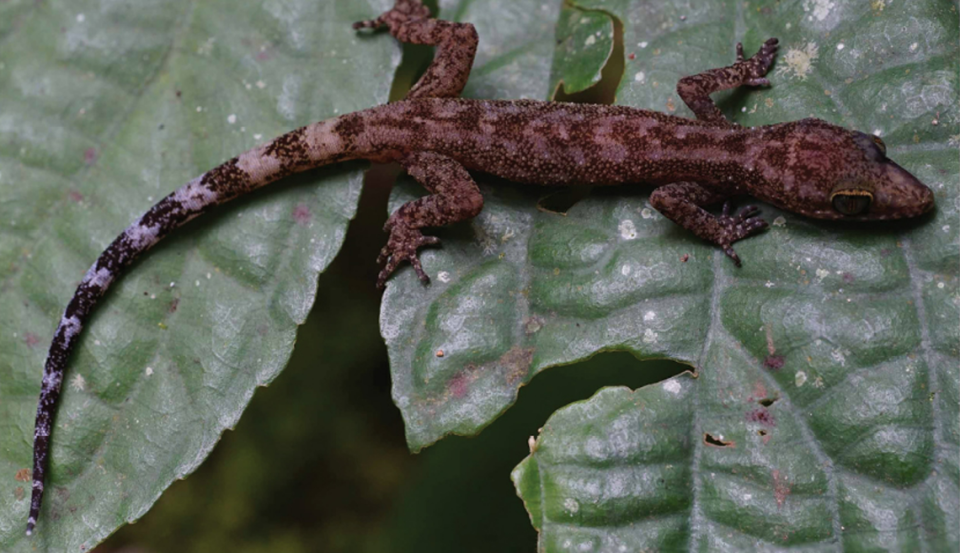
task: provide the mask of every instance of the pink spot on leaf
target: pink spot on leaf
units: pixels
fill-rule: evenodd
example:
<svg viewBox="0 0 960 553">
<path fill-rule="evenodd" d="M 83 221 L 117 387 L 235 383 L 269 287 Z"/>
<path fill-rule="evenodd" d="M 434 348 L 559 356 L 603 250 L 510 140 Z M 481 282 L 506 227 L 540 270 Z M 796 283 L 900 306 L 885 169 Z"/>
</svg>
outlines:
<svg viewBox="0 0 960 553">
<path fill-rule="evenodd" d="M 750 422 L 755 422 L 767 427 L 772 427 L 776 426 L 775 420 L 771 412 L 764 407 L 760 407 L 747 412 L 746 419 Z"/>
<path fill-rule="evenodd" d="M 774 483 L 774 495 L 778 505 L 778 509 L 782 507 L 782 505 L 787 497 L 791 492 L 792 487 L 785 475 L 781 475 L 780 470 L 773 470 L 772 475 Z"/>
<path fill-rule="evenodd" d="M 79 203 L 83 201 L 84 197 L 80 192 L 72 189 L 68 191 L 68 195 L 69 199 L 75 203 Z"/>
<path fill-rule="evenodd" d="M 292 214 L 295 222 L 301 225 L 306 226 L 310 222 L 312 215 L 309 208 L 304 204 L 300 202 L 293 210 Z"/>
<path fill-rule="evenodd" d="M 451 379 L 448 384 L 448 387 L 452 395 L 457 398 L 463 398 L 467 393 L 468 389 L 469 379 L 466 374 L 460 373 Z"/>
<path fill-rule="evenodd" d="M 770 355 L 765 358 L 763 363 L 764 367 L 776 371 L 782 369 L 785 363 L 785 357 L 778 355 Z"/>
<path fill-rule="evenodd" d="M 33 333 L 27 332 L 24 336 L 24 342 L 27 346 L 32 347 L 38 344 L 40 341 L 39 337 Z"/>
<path fill-rule="evenodd" d="M 97 161 L 98 157 L 98 153 L 95 147 L 89 147 L 84 153 L 84 162 L 88 165 L 92 165 Z"/>
</svg>

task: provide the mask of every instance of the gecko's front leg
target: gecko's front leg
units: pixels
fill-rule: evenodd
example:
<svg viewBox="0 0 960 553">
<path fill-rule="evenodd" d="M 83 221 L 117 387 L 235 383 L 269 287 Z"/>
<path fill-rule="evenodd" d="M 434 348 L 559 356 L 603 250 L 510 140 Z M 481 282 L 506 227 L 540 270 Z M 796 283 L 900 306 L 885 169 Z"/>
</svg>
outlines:
<svg viewBox="0 0 960 553">
<path fill-rule="evenodd" d="M 429 277 L 422 268 L 417 252 L 421 246 L 439 244 L 439 239 L 432 236 L 424 236 L 420 230 L 426 227 L 438 227 L 473 218 L 483 209 L 483 199 L 478 187 L 464 167 L 451 158 L 432 152 L 413 152 L 402 159 L 401 164 L 409 174 L 427 189 L 431 194 L 403 205 L 388 218 L 384 228 L 391 235 L 381 252 L 377 263 L 385 264 L 378 277 L 377 287 L 383 288 L 387 279 L 404 260 L 409 261 L 422 282 L 429 283 Z"/>
<path fill-rule="evenodd" d="M 773 64 L 778 47 L 778 38 L 769 38 L 755 55 L 745 61 L 741 42 L 736 45 L 736 63 L 727 67 L 710 70 L 680 79 L 677 86 L 677 93 L 700 120 L 736 125 L 726 119 L 710 97 L 712 93 L 741 86 L 766 86 L 770 84 L 765 76 Z"/>
<path fill-rule="evenodd" d="M 431 18 L 429 9 L 418 0 L 396 0 L 393 8 L 375 19 L 354 23 L 354 29 L 387 27 L 392 35 L 400 42 L 436 46 L 436 52 L 433 61 L 418 81 L 407 94 L 406 99 L 425 98 L 458 97 L 466 84 L 478 45 L 478 36 L 473 24 L 447 21 Z"/>
<path fill-rule="evenodd" d="M 737 266 L 741 266 L 741 261 L 732 247 L 733 243 L 766 228 L 768 224 L 758 216 L 759 209 L 753 205 L 743 208 L 737 215 L 731 215 L 729 200 L 724 204 L 722 214 L 718 217 L 706 211 L 703 207 L 726 200 L 728 196 L 720 192 L 715 192 L 693 182 L 677 182 L 657 188 L 650 197 L 651 205 L 671 220 L 700 237 L 722 248 L 725 254 L 732 259 Z"/>
</svg>

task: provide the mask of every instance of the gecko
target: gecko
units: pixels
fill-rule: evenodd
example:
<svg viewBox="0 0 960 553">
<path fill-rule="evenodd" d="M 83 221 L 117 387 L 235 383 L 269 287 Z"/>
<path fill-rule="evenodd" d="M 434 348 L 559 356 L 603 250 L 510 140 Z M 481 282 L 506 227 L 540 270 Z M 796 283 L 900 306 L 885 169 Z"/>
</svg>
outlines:
<svg viewBox="0 0 960 553">
<path fill-rule="evenodd" d="M 40 515 L 53 421 L 68 359 L 95 305 L 125 268 L 169 233 L 214 207 L 297 172 L 349 160 L 366 160 L 376 163 L 396 162 L 430 193 L 405 204 L 389 216 L 383 229 L 389 236 L 380 254 L 377 285 L 380 289 L 403 261 L 409 263 L 423 284 L 430 281 L 419 260 L 418 249 L 440 243 L 437 237 L 423 234 L 424 228 L 445 226 L 478 216 L 484 199 L 469 170 L 491 174 L 518 183 L 541 185 L 653 185 L 649 203 L 667 218 L 721 249 L 738 267 L 742 264 L 732 245 L 768 227 L 753 204 L 732 214 L 729 198 L 746 194 L 790 212 L 817 219 L 864 221 L 915 217 L 933 209 L 934 195 L 927 186 L 887 157 L 886 147 L 881 138 L 811 118 L 766 126 L 744 127 L 727 119 L 709 96 L 720 90 L 771 85 L 766 76 L 774 61 L 779 42 L 772 37 L 748 60 L 738 42 L 735 64 L 679 79 L 677 93 L 697 118 L 692 119 L 624 106 L 517 100 L 461 99 L 480 39 L 473 24 L 435 19 L 420 0 L 396 0 L 392 9 L 374 19 L 353 24 L 356 30 L 386 28 L 398 41 L 437 47 L 433 61 L 403 100 L 321 121 L 289 132 L 217 166 L 161 199 L 126 229 L 101 254 L 82 279 L 61 318 L 46 358 L 35 424 L 33 478 L 27 535 L 32 533 Z M 719 216 L 705 208 L 722 203 Z"/>
</svg>

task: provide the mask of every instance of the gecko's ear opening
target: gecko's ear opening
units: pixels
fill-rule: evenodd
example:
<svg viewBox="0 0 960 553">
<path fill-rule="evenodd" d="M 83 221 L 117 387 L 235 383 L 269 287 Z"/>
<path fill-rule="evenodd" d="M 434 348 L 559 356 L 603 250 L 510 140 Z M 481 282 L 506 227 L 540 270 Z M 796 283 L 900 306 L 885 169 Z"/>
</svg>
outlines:
<svg viewBox="0 0 960 553">
<path fill-rule="evenodd" d="M 848 189 L 835 192 L 831 195 L 831 204 L 836 211 L 846 216 L 863 215 L 868 211 L 873 200 L 873 194 L 867 190 Z"/>
</svg>

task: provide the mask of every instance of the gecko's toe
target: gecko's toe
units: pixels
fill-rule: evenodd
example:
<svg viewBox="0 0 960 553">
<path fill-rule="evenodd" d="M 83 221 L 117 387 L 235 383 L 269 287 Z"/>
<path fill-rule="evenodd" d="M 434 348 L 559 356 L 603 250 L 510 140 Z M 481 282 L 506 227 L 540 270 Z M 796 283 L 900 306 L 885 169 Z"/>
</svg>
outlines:
<svg viewBox="0 0 960 553">
<path fill-rule="evenodd" d="M 431 246 L 440 244 L 440 239 L 435 236 L 421 236 L 418 240 L 417 244 L 417 248 L 427 246 Z"/>
<path fill-rule="evenodd" d="M 725 202 L 721 216 L 716 218 L 724 231 L 720 244 L 726 254 L 740 266 L 739 259 L 732 249 L 732 244 L 756 233 L 768 227 L 767 221 L 759 217 L 760 209 L 754 205 L 745 206 L 735 215 L 731 215 L 732 209 L 730 202 Z"/>
<path fill-rule="evenodd" d="M 729 258 L 733 260 L 734 264 L 738 267 L 742 267 L 742 263 L 739 257 L 736 253 L 731 246 L 728 245 L 723 247 L 723 251 Z"/>
<path fill-rule="evenodd" d="M 355 30 L 358 30 L 366 28 L 370 28 L 375 29 L 380 27 L 384 23 L 380 17 L 376 19 L 366 20 L 354 22 L 351 27 Z"/>
<path fill-rule="evenodd" d="M 754 56 L 744 62 L 750 64 L 747 78 L 743 84 L 753 86 L 770 86 L 770 81 L 764 78 L 771 68 L 777 53 L 779 41 L 775 38 L 770 38 L 765 42 Z M 742 46 L 738 43 L 737 54 L 738 62 L 743 62 Z"/>
<path fill-rule="evenodd" d="M 408 259 L 419 279 L 424 285 L 429 284 L 430 278 L 423 269 L 420 261 L 418 256 L 414 254 L 414 256 Z"/>
<path fill-rule="evenodd" d="M 440 239 L 434 236 L 424 236 L 419 229 L 415 229 L 397 224 L 389 225 L 391 229 L 387 243 L 380 252 L 377 263 L 384 265 L 378 276 L 377 285 L 382 290 L 387 280 L 402 262 L 406 261 L 410 263 L 419 278 L 425 285 L 431 281 L 423 268 L 418 255 L 418 248 L 440 244 Z"/>
</svg>

